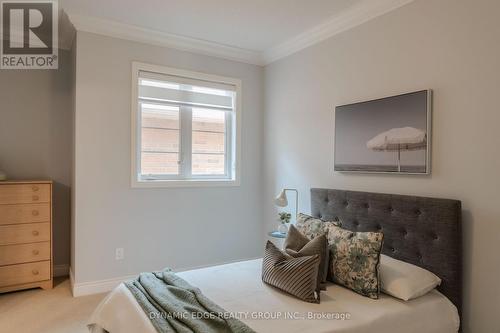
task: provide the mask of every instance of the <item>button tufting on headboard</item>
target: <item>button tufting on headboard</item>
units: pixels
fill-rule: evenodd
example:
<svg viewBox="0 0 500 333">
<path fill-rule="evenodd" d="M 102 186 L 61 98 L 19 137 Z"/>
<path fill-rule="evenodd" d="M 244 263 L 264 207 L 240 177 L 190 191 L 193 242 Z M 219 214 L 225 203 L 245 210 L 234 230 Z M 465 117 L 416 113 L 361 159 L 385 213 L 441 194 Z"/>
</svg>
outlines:
<svg viewBox="0 0 500 333">
<path fill-rule="evenodd" d="M 434 273 L 441 278 L 442 282 L 438 289 L 454 303 L 460 311 L 461 307 L 461 230 L 460 226 L 461 214 L 461 201 L 453 200 L 375 193 L 322 189 L 311 189 L 311 212 L 313 216 L 328 218 L 336 217 L 345 222 L 344 228 L 359 231 L 381 231 L 384 235 L 384 244 L 383 253 L 422 267 Z"/>
</svg>

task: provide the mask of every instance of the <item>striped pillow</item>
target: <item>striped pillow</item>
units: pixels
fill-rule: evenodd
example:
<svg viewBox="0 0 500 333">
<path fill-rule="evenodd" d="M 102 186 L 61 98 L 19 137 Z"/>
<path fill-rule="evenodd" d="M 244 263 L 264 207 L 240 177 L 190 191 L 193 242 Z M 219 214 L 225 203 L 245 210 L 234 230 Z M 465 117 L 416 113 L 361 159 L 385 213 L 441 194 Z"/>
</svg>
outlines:
<svg viewBox="0 0 500 333">
<path fill-rule="evenodd" d="M 295 258 L 281 251 L 272 243 L 269 240 L 266 245 L 265 254 L 263 259 L 262 276 L 262 281 L 296 297 L 307 302 L 314 303 L 320 303 L 319 293 L 317 292 L 318 274 L 320 259 L 319 255 L 306 256 Z"/>
<path fill-rule="evenodd" d="M 329 259 L 328 241 L 325 234 L 318 236 L 311 240 L 298 231 L 293 224 L 290 225 L 288 233 L 283 246 L 284 251 L 295 258 L 303 256 L 311 256 L 316 254 L 320 256 L 320 260 L 318 276 L 318 289 L 327 289 L 325 288 L 321 288 L 323 283 L 327 283 L 327 278 Z"/>
</svg>

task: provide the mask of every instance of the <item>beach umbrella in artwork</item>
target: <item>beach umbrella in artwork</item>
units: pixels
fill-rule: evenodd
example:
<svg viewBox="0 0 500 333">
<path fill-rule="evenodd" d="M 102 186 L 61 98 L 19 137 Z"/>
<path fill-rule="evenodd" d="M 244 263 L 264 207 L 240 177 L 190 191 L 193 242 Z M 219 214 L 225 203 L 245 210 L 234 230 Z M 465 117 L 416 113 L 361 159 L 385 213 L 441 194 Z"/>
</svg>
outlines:
<svg viewBox="0 0 500 333">
<path fill-rule="evenodd" d="M 410 151 L 426 149 L 427 143 L 427 139 L 426 132 L 412 127 L 404 127 L 402 128 L 394 128 L 379 134 L 367 142 L 367 147 L 372 150 L 386 152 L 397 152 L 398 162 L 398 172 L 401 172 L 401 151 Z"/>
</svg>

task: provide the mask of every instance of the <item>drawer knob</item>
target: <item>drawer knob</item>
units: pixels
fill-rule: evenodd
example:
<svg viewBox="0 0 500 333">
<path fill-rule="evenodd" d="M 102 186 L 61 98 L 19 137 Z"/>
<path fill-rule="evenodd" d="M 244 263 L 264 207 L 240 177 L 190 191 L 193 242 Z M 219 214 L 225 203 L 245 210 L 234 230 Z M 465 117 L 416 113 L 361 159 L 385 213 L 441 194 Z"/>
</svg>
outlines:
<svg viewBox="0 0 500 333">
<path fill-rule="evenodd" d="M 39 250 L 36 250 L 36 249 L 32 251 L 33 255 L 38 255 L 39 254 Z"/>
<path fill-rule="evenodd" d="M 37 210 L 33 210 L 32 213 L 33 216 L 38 216 L 39 215 L 39 211 Z"/>
<path fill-rule="evenodd" d="M 39 231 L 35 230 L 31 233 L 35 236 L 38 236 L 39 235 Z"/>
<path fill-rule="evenodd" d="M 39 271 L 35 269 L 33 270 L 32 271 L 33 275 L 38 275 L 39 273 Z"/>
<path fill-rule="evenodd" d="M 39 200 L 39 196 L 37 195 L 33 195 L 32 198 L 33 201 L 38 201 Z"/>
<path fill-rule="evenodd" d="M 37 191 L 39 190 L 39 187 L 35 185 L 33 187 L 32 185 L 32 190 L 36 192 Z"/>
</svg>

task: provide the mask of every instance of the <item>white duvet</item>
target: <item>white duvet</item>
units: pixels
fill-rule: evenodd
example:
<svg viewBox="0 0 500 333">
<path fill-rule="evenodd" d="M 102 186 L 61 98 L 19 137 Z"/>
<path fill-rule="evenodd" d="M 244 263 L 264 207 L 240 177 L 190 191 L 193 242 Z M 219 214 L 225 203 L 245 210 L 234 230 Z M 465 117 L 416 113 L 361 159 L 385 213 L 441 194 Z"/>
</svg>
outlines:
<svg viewBox="0 0 500 333">
<path fill-rule="evenodd" d="M 305 303 L 262 283 L 261 278 L 261 259 L 217 266 L 178 273 L 183 278 L 191 284 L 200 288 L 204 294 L 227 311 L 231 312 L 257 332 L 290 333 L 360 333 L 364 332 L 377 333 L 403 332 L 410 333 L 450 333 L 458 331 L 459 319 L 456 307 L 444 296 L 436 290 L 416 299 L 406 302 L 381 293 L 379 300 L 373 300 L 336 285 L 329 285 L 326 291 L 321 292 L 321 304 Z M 156 333 L 149 319 L 127 288 L 122 283 L 104 299 L 92 315 L 90 322 L 94 332 L 99 332 L 102 327 L 110 333 Z"/>
</svg>

